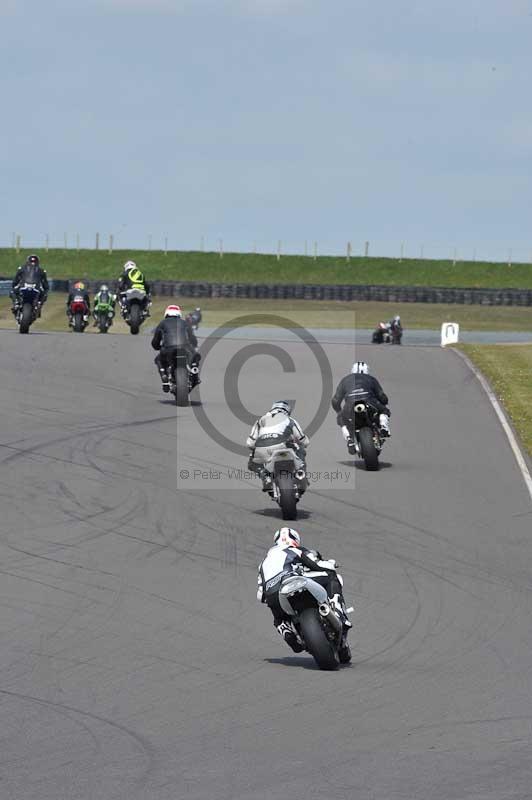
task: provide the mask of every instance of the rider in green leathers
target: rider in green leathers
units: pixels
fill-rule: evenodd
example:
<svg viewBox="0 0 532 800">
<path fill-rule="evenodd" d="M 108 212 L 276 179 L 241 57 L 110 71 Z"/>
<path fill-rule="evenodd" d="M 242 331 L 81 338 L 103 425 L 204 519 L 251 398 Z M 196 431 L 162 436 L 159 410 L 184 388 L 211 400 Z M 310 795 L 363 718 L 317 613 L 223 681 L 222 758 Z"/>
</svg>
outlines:
<svg viewBox="0 0 532 800">
<path fill-rule="evenodd" d="M 112 317 L 114 317 L 117 295 L 113 293 L 109 290 L 108 286 L 104 284 L 100 288 L 94 297 L 93 315 L 94 319 L 94 326 L 98 326 L 99 314 L 101 312 L 112 312 Z"/>
</svg>

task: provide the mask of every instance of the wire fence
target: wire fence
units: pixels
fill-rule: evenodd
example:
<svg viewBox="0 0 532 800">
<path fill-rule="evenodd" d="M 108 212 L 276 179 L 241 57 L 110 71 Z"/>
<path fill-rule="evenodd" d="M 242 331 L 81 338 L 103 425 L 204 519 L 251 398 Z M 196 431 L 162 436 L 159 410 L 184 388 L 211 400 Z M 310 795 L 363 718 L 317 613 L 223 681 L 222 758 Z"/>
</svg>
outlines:
<svg viewBox="0 0 532 800">
<path fill-rule="evenodd" d="M 196 244 L 178 245 L 167 236 L 147 235 L 144 242 L 139 241 L 133 246 L 115 234 L 96 232 L 91 236 L 82 236 L 78 233 L 46 234 L 39 237 L 27 237 L 20 233 L 13 232 L 9 237 L 0 238 L 0 248 L 12 249 L 15 254 L 31 249 L 39 251 L 60 250 L 78 252 L 82 250 L 104 251 L 111 255 L 117 250 L 142 250 L 166 254 L 178 252 L 194 252 L 215 253 L 220 259 L 230 253 L 267 255 L 281 259 L 288 256 L 306 257 L 315 260 L 321 256 L 344 258 L 347 262 L 356 258 L 391 258 L 401 262 L 406 259 L 447 261 L 453 264 L 465 262 L 484 262 L 514 264 L 532 264 L 532 248 L 485 245 L 478 247 L 467 245 L 452 245 L 444 243 L 415 243 L 404 241 L 394 245 L 364 240 L 348 240 L 336 247 L 321 247 L 318 240 L 305 240 L 299 243 L 278 239 L 273 245 L 251 241 L 248 246 L 236 245 L 221 238 L 208 238 L 202 235 Z"/>
</svg>

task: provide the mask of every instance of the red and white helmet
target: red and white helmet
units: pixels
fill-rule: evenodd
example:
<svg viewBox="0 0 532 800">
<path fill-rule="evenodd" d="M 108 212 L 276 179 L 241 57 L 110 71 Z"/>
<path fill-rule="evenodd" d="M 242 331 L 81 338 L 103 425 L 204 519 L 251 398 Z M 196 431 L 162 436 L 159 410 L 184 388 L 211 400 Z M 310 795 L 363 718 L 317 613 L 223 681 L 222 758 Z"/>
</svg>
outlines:
<svg viewBox="0 0 532 800">
<path fill-rule="evenodd" d="M 180 306 L 174 304 L 168 306 L 165 310 L 165 318 L 172 317 L 182 318 L 182 311 Z"/>
<path fill-rule="evenodd" d="M 273 540 L 275 546 L 282 548 L 291 547 L 300 547 L 301 541 L 299 533 L 295 530 L 289 527 L 282 527 L 275 532 Z"/>
</svg>

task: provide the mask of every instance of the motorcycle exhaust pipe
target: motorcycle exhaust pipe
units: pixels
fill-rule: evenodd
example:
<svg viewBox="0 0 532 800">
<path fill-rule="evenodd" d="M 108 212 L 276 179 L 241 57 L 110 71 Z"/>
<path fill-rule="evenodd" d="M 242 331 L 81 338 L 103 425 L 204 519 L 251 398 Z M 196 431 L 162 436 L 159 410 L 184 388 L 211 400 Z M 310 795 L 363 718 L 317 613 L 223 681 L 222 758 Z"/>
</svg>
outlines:
<svg viewBox="0 0 532 800">
<path fill-rule="evenodd" d="M 189 369 L 190 373 L 195 375 L 199 373 L 199 368 L 196 366 L 190 366 Z"/>
<path fill-rule="evenodd" d="M 306 478 L 306 473 L 304 469 L 298 469 L 295 474 L 295 478 L 300 481 Z"/>
<path fill-rule="evenodd" d="M 338 617 L 332 611 L 330 607 L 327 603 L 322 603 L 318 607 L 320 615 L 330 623 L 337 633 L 342 633 L 343 627 L 342 623 Z"/>
</svg>

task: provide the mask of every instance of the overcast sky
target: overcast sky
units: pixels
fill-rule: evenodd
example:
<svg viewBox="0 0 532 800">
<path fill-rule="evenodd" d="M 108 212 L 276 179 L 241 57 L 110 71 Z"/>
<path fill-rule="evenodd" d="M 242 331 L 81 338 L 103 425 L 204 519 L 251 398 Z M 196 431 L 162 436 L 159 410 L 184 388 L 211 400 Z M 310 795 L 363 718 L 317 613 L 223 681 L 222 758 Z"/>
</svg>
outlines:
<svg viewBox="0 0 532 800">
<path fill-rule="evenodd" d="M 147 246 L 149 234 L 155 247 L 161 247 L 167 235 L 170 248 L 199 249 L 201 235 L 210 250 L 223 238 L 225 249 L 274 251 L 280 238 L 286 252 L 303 252 L 304 242 L 317 242 L 321 253 L 342 252 L 349 239 L 357 252 L 368 239 L 373 254 L 396 254 L 404 241 L 409 255 L 448 256 L 456 245 L 461 253 L 504 257 L 511 246 L 515 257 L 532 258 L 531 181 L 532 147 L 532 0 L 78 0 L 0 0 L 0 100 L 2 107 L 0 130 L 0 246 L 10 243 L 13 230 L 22 233 L 23 242 L 42 243 L 47 232 L 56 241 L 79 232 L 83 244 L 113 232 L 118 246 Z"/>
</svg>

